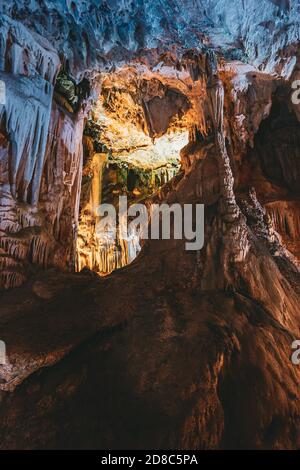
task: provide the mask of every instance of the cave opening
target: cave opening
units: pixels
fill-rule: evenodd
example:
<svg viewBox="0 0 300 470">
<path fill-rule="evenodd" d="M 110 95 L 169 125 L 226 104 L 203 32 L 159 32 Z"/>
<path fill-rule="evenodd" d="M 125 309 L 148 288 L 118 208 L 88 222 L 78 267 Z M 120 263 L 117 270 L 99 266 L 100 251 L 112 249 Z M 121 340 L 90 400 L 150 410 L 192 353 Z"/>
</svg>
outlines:
<svg viewBox="0 0 300 470">
<path fill-rule="evenodd" d="M 138 255 L 141 249 L 139 233 L 128 233 L 127 240 L 121 240 L 113 235 L 112 229 L 108 227 L 104 233 L 99 234 L 97 227 L 100 220 L 99 211 L 100 204 L 111 204 L 118 210 L 119 196 L 127 196 L 128 205 L 139 203 L 147 204 L 164 186 L 172 181 L 181 170 L 180 152 L 189 143 L 189 132 L 186 114 L 190 107 L 188 100 L 180 91 L 152 78 L 139 82 L 129 80 L 126 76 L 110 75 L 101 82 L 101 91 L 86 123 L 83 138 L 84 157 L 77 242 L 76 267 L 77 272 L 87 268 L 101 275 L 106 275 L 117 269 L 130 264 Z"/>
</svg>

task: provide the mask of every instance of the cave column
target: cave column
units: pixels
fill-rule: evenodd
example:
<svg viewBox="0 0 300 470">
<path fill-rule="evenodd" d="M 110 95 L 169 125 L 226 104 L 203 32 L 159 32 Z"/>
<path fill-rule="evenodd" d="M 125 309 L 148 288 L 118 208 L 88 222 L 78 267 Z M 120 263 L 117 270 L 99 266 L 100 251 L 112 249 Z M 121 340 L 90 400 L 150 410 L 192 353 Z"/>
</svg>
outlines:
<svg viewBox="0 0 300 470">
<path fill-rule="evenodd" d="M 232 222 L 239 217 L 239 209 L 236 203 L 234 192 L 234 179 L 226 147 L 224 133 L 223 113 L 224 105 L 224 89 L 222 81 L 218 77 L 214 76 L 209 80 L 207 88 L 208 101 L 210 116 L 212 120 L 216 146 L 218 157 L 218 162 L 221 196 L 221 214 L 226 222 Z"/>
<path fill-rule="evenodd" d="M 222 247 L 220 251 L 220 265 L 223 266 L 223 274 L 217 281 L 217 286 L 223 288 L 232 288 L 236 285 L 235 272 L 235 263 L 244 261 L 249 250 L 249 242 L 245 220 L 236 202 L 234 191 L 234 179 L 231 167 L 230 160 L 226 147 L 223 117 L 224 119 L 224 89 L 222 81 L 218 78 L 216 74 L 212 74 L 207 87 L 208 103 L 210 116 L 212 121 L 218 165 L 220 188 L 220 198 L 219 202 L 220 224 L 217 224 L 218 236 L 222 236 Z"/>
</svg>

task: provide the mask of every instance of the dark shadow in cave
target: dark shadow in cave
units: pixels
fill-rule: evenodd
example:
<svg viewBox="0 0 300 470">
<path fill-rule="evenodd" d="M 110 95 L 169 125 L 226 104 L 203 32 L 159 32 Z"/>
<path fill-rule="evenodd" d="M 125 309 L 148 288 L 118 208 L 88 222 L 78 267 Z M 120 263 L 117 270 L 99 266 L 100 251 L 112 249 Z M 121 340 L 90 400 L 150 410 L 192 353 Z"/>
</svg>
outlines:
<svg viewBox="0 0 300 470">
<path fill-rule="evenodd" d="M 263 121 L 257 134 L 255 140 L 255 148 L 259 157 L 263 171 L 266 177 L 279 186 L 284 186 L 295 195 L 299 195 L 300 187 L 299 188 L 300 174 L 300 125 L 295 114 L 287 105 L 287 99 L 277 93 L 274 99 L 269 117 Z"/>
<path fill-rule="evenodd" d="M 136 177 L 135 173 L 133 169 L 130 169 L 128 173 L 127 180 L 127 188 L 130 192 L 134 190 L 136 183 Z"/>
</svg>

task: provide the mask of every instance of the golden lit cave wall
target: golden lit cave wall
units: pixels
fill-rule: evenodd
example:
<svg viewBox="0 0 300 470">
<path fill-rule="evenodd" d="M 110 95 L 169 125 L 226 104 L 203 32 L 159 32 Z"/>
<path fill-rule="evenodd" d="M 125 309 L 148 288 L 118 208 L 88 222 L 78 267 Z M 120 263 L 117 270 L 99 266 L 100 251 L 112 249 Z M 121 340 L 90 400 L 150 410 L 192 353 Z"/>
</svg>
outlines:
<svg viewBox="0 0 300 470">
<path fill-rule="evenodd" d="M 178 172 L 179 164 L 168 164 L 158 168 L 146 169 L 132 166 L 120 159 L 113 159 L 109 162 L 106 153 L 95 153 L 84 172 L 82 194 L 82 205 L 80 213 L 77 246 L 76 268 L 78 272 L 86 267 L 102 275 L 108 274 L 115 270 L 131 263 L 136 257 L 140 250 L 139 233 L 129 233 L 127 240 L 119 239 L 117 231 L 117 240 L 114 240 L 111 233 L 97 234 L 97 222 L 99 222 L 98 208 L 101 203 L 111 203 L 117 208 L 119 195 L 127 195 L 129 204 L 133 202 L 138 202 L 151 195 L 163 185 L 171 180 Z"/>
</svg>

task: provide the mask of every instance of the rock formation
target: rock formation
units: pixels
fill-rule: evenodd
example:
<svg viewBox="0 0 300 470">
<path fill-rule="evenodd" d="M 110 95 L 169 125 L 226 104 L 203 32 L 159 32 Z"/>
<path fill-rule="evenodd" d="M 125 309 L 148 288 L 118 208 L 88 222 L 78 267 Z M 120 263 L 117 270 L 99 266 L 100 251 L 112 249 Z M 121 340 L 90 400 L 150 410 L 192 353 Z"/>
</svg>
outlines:
<svg viewBox="0 0 300 470">
<path fill-rule="evenodd" d="M 300 444 L 299 367 L 291 361 L 293 340 L 300 338 L 299 296 L 300 234 L 299 210 L 300 111 L 291 98 L 293 81 L 299 78 L 300 9 L 298 1 L 256 0 L 182 0 L 119 2 L 108 0 L 33 2 L 11 0 L 0 6 L 0 79 L 5 86 L 5 102 L 0 105 L 0 284 L 1 288 L 0 337 L 7 345 L 7 362 L 0 367 L 1 448 L 47 448 L 298 449 Z M 154 203 L 205 204 L 205 242 L 202 250 L 186 252 L 184 240 L 139 240 L 139 233 L 132 233 L 129 241 L 97 237 L 98 206 L 101 201 L 115 203 L 118 195 L 127 194 L 130 203 L 144 201 L 150 214 Z"/>
</svg>

